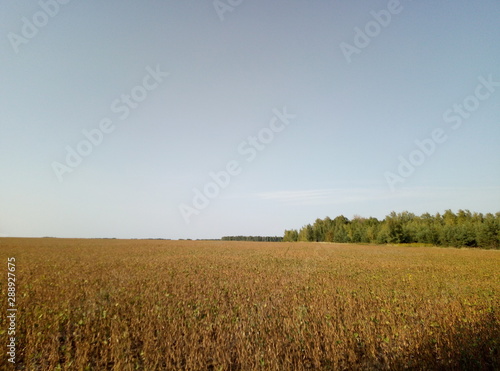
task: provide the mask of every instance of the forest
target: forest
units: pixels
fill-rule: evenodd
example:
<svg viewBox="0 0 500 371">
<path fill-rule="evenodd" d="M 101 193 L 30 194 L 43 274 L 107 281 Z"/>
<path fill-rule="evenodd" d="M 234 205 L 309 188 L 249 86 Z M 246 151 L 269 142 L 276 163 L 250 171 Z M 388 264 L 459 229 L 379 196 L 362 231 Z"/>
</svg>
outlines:
<svg viewBox="0 0 500 371">
<path fill-rule="evenodd" d="M 426 213 L 419 216 L 407 211 L 397 213 L 393 211 L 382 220 L 372 217 L 367 218 L 356 216 L 351 220 L 342 215 L 332 218 L 317 219 L 313 224 L 304 225 L 300 230 L 293 229 L 284 231 L 283 241 L 306 241 L 352 243 L 401 244 L 420 244 L 437 246 L 474 247 L 500 249 L 500 212 L 484 214 L 461 209 L 457 213 L 447 210 L 442 214 L 438 213 L 434 215 Z"/>
</svg>

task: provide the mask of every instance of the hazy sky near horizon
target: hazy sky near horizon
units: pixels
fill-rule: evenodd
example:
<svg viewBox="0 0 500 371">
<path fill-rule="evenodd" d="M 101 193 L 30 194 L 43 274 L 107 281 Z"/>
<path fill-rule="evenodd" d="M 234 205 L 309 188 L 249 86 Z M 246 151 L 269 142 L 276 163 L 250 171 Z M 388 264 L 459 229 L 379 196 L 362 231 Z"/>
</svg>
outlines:
<svg viewBox="0 0 500 371">
<path fill-rule="evenodd" d="M 299 228 L 317 218 L 360 215 L 382 218 L 391 211 L 430 212 L 464 209 L 485 213 L 500 211 L 500 1 L 393 1 L 309 0 L 240 1 L 97 0 L 83 1 L 41 1 L 0 2 L 0 236 L 24 236 L 148 238 L 218 238 L 225 235 L 282 235 L 284 229 Z"/>
</svg>

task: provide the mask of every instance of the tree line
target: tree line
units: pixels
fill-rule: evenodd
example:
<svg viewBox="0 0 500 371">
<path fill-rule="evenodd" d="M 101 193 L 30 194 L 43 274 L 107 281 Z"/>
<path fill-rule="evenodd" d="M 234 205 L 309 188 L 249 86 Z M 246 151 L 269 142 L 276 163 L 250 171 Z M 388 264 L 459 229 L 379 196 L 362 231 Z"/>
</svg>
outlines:
<svg viewBox="0 0 500 371">
<path fill-rule="evenodd" d="M 412 243 L 419 243 L 440 246 L 469 247 L 476 247 L 500 249 L 500 212 L 484 214 L 461 209 L 457 213 L 447 210 L 442 214 L 438 213 L 434 215 L 427 213 L 418 216 L 407 211 L 399 213 L 392 212 L 382 220 L 373 217 L 367 218 L 356 216 L 351 220 L 342 215 L 332 219 L 328 217 L 322 219 L 318 219 L 312 224 L 305 225 L 299 230 L 293 229 L 284 231 L 283 241 L 314 241 L 323 242 L 395 244 Z"/>
</svg>

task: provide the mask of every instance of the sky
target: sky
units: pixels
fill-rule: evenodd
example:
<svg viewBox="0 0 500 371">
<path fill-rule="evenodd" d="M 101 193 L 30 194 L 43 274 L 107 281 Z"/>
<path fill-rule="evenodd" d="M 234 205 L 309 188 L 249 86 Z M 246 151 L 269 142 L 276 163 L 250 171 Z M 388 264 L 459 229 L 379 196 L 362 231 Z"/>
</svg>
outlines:
<svg viewBox="0 0 500 371">
<path fill-rule="evenodd" d="M 0 235 L 13 237 L 218 238 L 229 235 L 282 235 L 285 229 L 299 228 L 317 218 L 360 215 L 383 218 L 392 211 L 420 214 L 463 209 L 484 213 L 500 211 L 500 1 L 436 1 L 276 0 L 217 0 L 213 1 L 133 0 L 83 0 L 1 1 L 0 7 Z"/>
</svg>

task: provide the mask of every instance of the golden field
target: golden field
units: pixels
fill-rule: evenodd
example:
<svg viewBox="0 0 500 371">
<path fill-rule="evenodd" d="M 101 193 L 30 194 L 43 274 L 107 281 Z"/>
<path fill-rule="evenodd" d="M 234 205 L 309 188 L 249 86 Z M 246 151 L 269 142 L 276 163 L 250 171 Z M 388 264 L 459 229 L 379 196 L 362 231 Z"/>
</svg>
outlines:
<svg viewBox="0 0 500 371">
<path fill-rule="evenodd" d="M 18 311 L 16 334 L 16 366 L 9 365 L 6 353 L 1 358 L 0 369 L 47 370 L 388 370 L 411 369 L 500 370 L 500 251 L 449 248 L 303 243 L 135 240 L 32 239 L 1 238 L 0 249 L 4 270 L 0 284 L 2 294 L 1 345 L 7 344 L 7 258 L 16 257 L 16 295 Z"/>
</svg>

